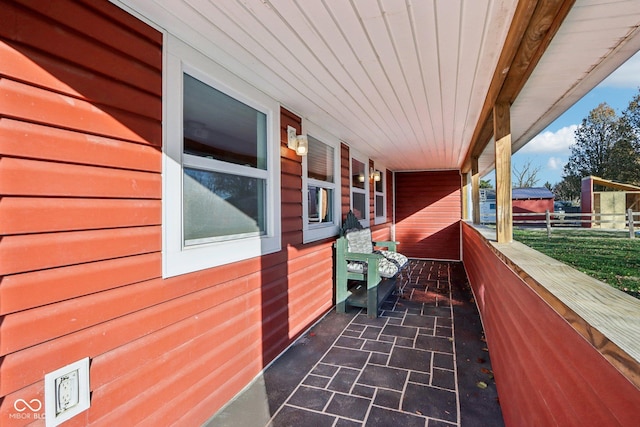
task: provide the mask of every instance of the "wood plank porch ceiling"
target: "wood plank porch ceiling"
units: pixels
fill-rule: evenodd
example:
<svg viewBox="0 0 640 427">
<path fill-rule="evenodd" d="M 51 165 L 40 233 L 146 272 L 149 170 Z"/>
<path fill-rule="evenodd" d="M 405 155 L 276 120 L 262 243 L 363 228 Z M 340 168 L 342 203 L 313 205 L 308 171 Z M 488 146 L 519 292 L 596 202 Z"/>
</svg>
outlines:
<svg viewBox="0 0 640 427">
<path fill-rule="evenodd" d="M 426 0 L 111 0 L 134 11 L 202 51 L 224 67 L 279 101 L 282 105 L 329 132 L 379 164 L 393 170 L 468 169 L 471 157 L 479 157 L 481 172 L 492 169 L 491 108 L 496 99 L 512 103 L 512 138 L 514 150 L 519 148 L 640 48 L 640 10 L 637 0 L 568 0 L 476 0 L 470 1 Z"/>
</svg>

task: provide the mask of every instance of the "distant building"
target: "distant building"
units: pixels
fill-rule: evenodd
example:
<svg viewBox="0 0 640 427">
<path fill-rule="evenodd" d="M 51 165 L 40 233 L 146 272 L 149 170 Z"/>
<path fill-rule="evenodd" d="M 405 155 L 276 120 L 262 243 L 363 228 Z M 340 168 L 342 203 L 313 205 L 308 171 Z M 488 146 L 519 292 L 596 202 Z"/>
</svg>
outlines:
<svg viewBox="0 0 640 427">
<path fill-rule="evenodd" d="M 496 195 L 494 189 L 480 189 L 480 219 L 481 223 L 495 223 L 496 215 Z"/>
<path fill-rule="evenodd" d="M 550 212 L 554 212 L 554 194 L 545 187 L 531 187 L 527 188 L 512 188 L 512 207 L 513 213 L 540 213 L 542 214 L 526 217 L 526 220 L 530 221 L 539 220 L 543 221 L 546 219 L 545 215 L 545 211 L 549 210 Z M 496 208 L 496 197 L 494 189 L 480 189 L 480 214 L 482 223 L 491 223 L 495 222 Z"/>
<path fill-rule="evenodd" d="M 530 188 L 514 188 L 512 191 L 512 205 L 513 213 L 541 213 L 541 215 L 530 216 L 520 219 L 524 219 L 530 221 L 542 221 L 546 220 L 545 211 L 554 212 L 554 195 L 550 190 L 545 187 L 532 187 Z"/>
<path fill-rule="evenodd" d="M 582 179 L 581 188 L 581 209 L 582 213 L 593 214 L 601 214 L 605 215 L 594 217 L 595 223 L 584 223 L 583 226 L 587 228 L 613 228 L 622 229 L 626 227 L 626 211 L 631 208 L 635 211 L 640 210 L 640 187 L 628 184 L 619 183 L 594 176 L 590 176 Z M 597 186 L 598 192 L 593 188 Z"/>
</svg>

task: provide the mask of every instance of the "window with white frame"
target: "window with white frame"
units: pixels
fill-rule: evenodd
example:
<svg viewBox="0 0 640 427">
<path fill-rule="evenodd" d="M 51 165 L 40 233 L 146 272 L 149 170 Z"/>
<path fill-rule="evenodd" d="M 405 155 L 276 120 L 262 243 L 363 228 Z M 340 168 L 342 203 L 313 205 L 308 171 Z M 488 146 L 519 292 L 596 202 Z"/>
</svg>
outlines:
<svg viewBox="0 0 640 427">
<path fill-rule="evenodd" d="M 279 105 L 267 96 L 248 85 L 190 47 L 169 36 L 166 44 L 164 157 L 163 170 L 164 215 L 163 228 L 163 275 L 167 277 L 225 264 L 280 250 L 279 147 Z"/>
<path fill-rule="evenodd" d="M 339 145 L 338 140 L 310 123 L 304 123 L 305 130 L 308 134 L 308 153 L 303 159 L 303 187 L 306 191 L 306 195 L 303 199 L 304 218 L 303 231 L 303 240 L 306 242 L 338 235 L 340 210 L 339 199 L 340 195 L 338 182 L 339 172 Z"/>
<path fill-rule="evenodd" d="M 351 209 L 356 217 L 358 218 L 363 226 L 369 227 L 369 181 L 368 160 L 360 157 L 356 154 L 352 153 L 350 169 L 351 183 Z"/>
<path fill-rule="evenodd" d="M 374 202 L 375 216 L 375 224 L 380 224 L 386 222 L 386 181 L 385 168 L 381 168 L 379 169 L 375 169 L 373 175 L 374 196 L 375 200 Z"/>
</svg>

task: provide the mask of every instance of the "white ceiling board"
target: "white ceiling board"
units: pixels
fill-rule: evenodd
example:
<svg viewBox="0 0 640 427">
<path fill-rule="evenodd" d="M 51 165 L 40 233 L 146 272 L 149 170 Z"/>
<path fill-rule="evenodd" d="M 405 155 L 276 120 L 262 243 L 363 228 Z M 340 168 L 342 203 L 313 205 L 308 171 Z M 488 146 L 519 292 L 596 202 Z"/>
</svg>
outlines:
<svg viewBox="0 0 640 427">
<path fill-rule="evenodd" d="M 390 35 L 394 51 L 394 55 L 397 59 L 400 73 L 397 77 L 405 82 L 399 96 L 405 99 L 405 109 L 412 112 L 406 116 L 413 122 L 414 136 L 410 144 L 419 146 L 433 144 L 430 127 L 423 125 L 423 119 L 429 115 L 425 94 L 424 81 L 416 52 L 416 38 L 413 25 L 408 10 L 395 1 L 388 0 L 382 3 L 385 16 L 386 26 Z M 392 9 L 393 5 L 397 6 L 396 10 Z M 428 151 L 423 148 L 423 152 Z"/>
<path fill-rule="evenodd" d="M 512 139 L 514 153 L 522 147 L 636 52 L 640 49 L 640 7 L 638 1 L 611 1 L 602 0 L 593 2 L 577 2 L 569 14 L 511 108 Z M 489 172 L 494 166 L 494 150 L 492 141 L 479 159 L 481 175 Z"/>
<path fill-rule="evenodd" d="M 339 138 L 355 150 L 383 163 L 391 170 L 460 169 L 467 152 L 518 0 L 429 1 L 414 0 L 112 0 L 117 4 L 122 4 L 196 48 L 233 74 L 264 92 L 290 110 Z M 577 2 L 512 109 L 513 135 L 517 148 L 584 93 L 615 68 L 613 64 L 633 54 L 630 43 L 623 44 L 638 21 L 638 1 L 581 0 Z"/>
<path fill-rule="evenodd" d="M 625 61 L 640 49 L 640 7 L 638 1 L 607 2 L 603 1 L 589 5 L 580 2 L 569 12 L 564 25 L 560 29 L 512 107 L 512 124 L 514 152 L 524 145 Z M 591 22 L 591 29 L 587 32 L 582 30 L 586 21 Z M 574 31 L 579 27 L 581 31 Z"/>
<path fill-rule="evenodd" d="M 401 67 L 393 41 L 387 27 L 382 11 L 367 4 L 358 8 L 364 2 L 360 2 L 355 4 L 360 15 L 363 27 L 380 63 L 381 72 L 379 76 L 381 83 L 390 88 L 386 100 L 388 105 L 395 106 L 392 112 L 399 122 L 403 124 L 408 129 L 407 142 L 414 141 L 419 137 L 420 130 L 416 125 L 418 121 L 415 109 L 411 102 L 411 98 L 406 82 L 406 78 Z"/>
<path fill-rule="evenodd" d="M 456 125 L 454 133 L 451 154 L 451 163 L 460 164 L 463 160 L 466 153 L 462 142 L 471 138 L 483 104 L 484 99 L 474 95 L 475 91 L 486 93 L 491 74 L 487 71 L 494 68 L 496 64 L 482 64 L 482 46 L 489 32 L 486 24 L 490 15 L 489 5 L 482 2 L 467 2 L 461 4 L 465 11 L 462 17 L 461 26 L 470 34 L 461 40 L 459 57 L 461 62 L 459 69 L 468 70 L 470 78 L 459 81 L 456 96 L 456 106 L 454 118 Z M 474 25 L 478 22 L 482 22 L 482 25 Z"/>
</svg>

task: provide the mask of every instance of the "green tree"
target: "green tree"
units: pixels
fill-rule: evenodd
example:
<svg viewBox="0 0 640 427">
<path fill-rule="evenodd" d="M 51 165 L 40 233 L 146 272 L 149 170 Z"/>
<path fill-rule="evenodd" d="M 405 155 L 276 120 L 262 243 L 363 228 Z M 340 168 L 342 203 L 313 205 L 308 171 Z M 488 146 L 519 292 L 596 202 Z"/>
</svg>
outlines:
<svg viewBox="0 0 640 427">
<path fill-rule="evenodd" d="M 555 199 L 558 200 L 575 201 L 580 197 L 581 193 L 581 180 L 576 181 L 576 177 L 564 177 L 562 181 L 554 185 L 552 190 L 555 196 Z"/>
<path fill-rule="evenodd" d="M 493 187 L 491 181 L 487 180 L 483 180 L 481 179 L 479 184 L 479 188 L 484 189 L 492 189 Z"/>
<path fill-rule="evenodd" d="M 627 131 L 631 131 L 631 135 L 636 145 L 636 149 L 638 144 L 640 144 L 640 87 L 638 90 L 638 94 L 635 95 L 629 103 L 627 109 L 623 112 L 622 117 L 623 122 L 624 120 L 624 125 L 628 127 Z"/>
<path fill-rule="evenodd" d="M 612 174 L 610 160 L 612 149 L 615 144 L 620 138 L 621 129 L 619 120 L 613 108 L 604 102 L 590 112 L 588 116 L 582 120 L 582 124 L 575 130 L 575 144 L 571 146 L 571 152 L 568 162 L 565 166 L 563 177 L 568 187 L 568 192 L 572 194 L 580 194 L 580 184 L 583 177 L 593 175 L 612 180 Z"/>
<path fill-rule="evenodd" d="M 611 152 L 610 161 L 611 179 L 622 182 L 636 184 L 640 185 L 640 90 L 629 103 L 628 107 L 623 113 L 619 123 L 620 131 L 620 137 L 613 147 Z"/>
</svg>

